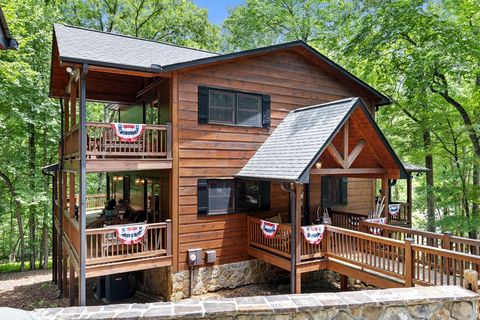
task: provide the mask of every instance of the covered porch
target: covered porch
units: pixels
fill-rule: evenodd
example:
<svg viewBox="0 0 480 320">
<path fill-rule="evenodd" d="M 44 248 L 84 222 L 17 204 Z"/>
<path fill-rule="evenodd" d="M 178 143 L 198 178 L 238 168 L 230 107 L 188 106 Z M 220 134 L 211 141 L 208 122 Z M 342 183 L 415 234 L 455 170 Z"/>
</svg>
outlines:
<svg viewBox="0 0 480 320">
<path fill-rule="evenodd" d="M 366 217 L 389 219 L 388 204 L 390 186 L 388 181 L 409 177 L 402 164 L 384 137 L 368 110 L 358 97 L 295 110 L 290 113 L 238 174 L 237 178 L 282 182 L 282 187 L 289 195 L 289 214 L 278 226 L 277 234 L 272 238 L 266 238 L 260 227 L 263 219 L 273 221 L 270 217 L 249 216 L 248 221 L 248 254 L 291 272 L 291 291 L 301 293 L 301 274 L 316 270 L 336 268 L 334 263 L 345 260 L 345 255 L 353 255 L 355 250 L 363 245 L 372 244 L 370 251 L 364 251 L 365 259 L 372 259 L 370 270 L 375 273 L 377 263 L 390 264 L 387 260 L 393 257 L 389 254 L 375 258 L 370 254 L 387 245 L 394 245 L 393 241 L 383 240 L 374 244 L 367 234 L 358 231 Z M 301 227 L 310 225 L 324 225 L 323 240 L 318 244 L 309 244 Z M 403 286 L 406 270 L 402 265 L 392 266 L 388 274 L 394 278 L 387 281 L 389 287 Z M 358 275 L 357 264 L 348 272 L 343 265 L 337 270 L 342 274 Z M 356 180 L 356 188 L 348 186 L 351 179 L 351 185 Z"/>
</svg>

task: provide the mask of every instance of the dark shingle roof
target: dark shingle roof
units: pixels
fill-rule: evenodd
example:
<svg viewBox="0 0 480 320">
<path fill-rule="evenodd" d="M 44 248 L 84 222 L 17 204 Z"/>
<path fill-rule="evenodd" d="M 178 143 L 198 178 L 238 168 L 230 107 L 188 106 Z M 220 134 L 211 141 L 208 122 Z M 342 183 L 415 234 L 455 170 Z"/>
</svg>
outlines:
<svg viewBox="0 0 480 320">
<path fill-rule="evenodd" d="M 119 67 L 136 69 L 155 70 L 160 71 L 159 67 L 215 56 L 219 54 L 210 52 L 167 44 L 158 42 L 125 36 L 58 24 L 54 24 L 54 30 L 58 47 L 60 60 L 75 62 L 96 63 L 103 66 Z"/>
<path fill-rule="evenodd" d="M 325 56 L 301 40 L 242 51 L 225 54 L 221 54 L 183 47 L 120 35 L 66 25 L 56 24 L 54 29 L 60 60 L 75 63 L 85 63 L 102 66 L 152 72 L 165 72 L 229 60 L 259 54 L 264 54 L 282 49 L 293 48 L 301 49 L 328 66 L 332 71 L 341 75 L 378 99 L 376 105 L 385 105 L 391 103 L 390 99 Z"/>
<path fill-rule="evenodd" d="M 401 163 L 376 124 L 360 98 L 350 98 L 327 103 L 298 109 L 291 111 L 243 168 L 239 172 L 236 177 L 248 179 L 273 180 L 292 182 L 309 183 L 309 171 L 331 141 L 342 127 L 356 107 L 360 107 L 370 120 L 380 138 L 400 169 L 402 177 L 406 177 Z"/>
<path fill-rule="evenodd" d="M 406 162 L 402 162 L 403 165 L 405 169 L 408 173 L 417 172 L 426 172 L 431 171 L 430 169 L 423 166 L 410 163 Z"/>
<path fill-rule="evenodd" d="M 303 173 L 310 168 L 313 163 L 344 123 L 359 98 L 350 98 L 329 103 L 298 109 L 291 112 L 286 117 L 237 175 L 239 177 L 271 180 L 294 181 L 298 182 L 304 178 L 308 179 L 308 177 L 301 177 Z"/>
</svg>

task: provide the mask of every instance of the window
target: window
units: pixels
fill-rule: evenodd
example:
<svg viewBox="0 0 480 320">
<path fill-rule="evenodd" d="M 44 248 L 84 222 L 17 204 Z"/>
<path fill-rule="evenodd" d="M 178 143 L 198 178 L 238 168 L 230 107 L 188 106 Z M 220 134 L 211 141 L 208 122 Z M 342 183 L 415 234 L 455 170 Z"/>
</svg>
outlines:
<svg viewBox="0 0 480 320">
<path fill-rule="evenodd" d="M 198 87 L 198 115 L 199 123 L 221 124 L 268 128 L 270 125 L 270 96 L 258 94 L 241 92 L 229 90 L 224 90 L 205 87 Z"/>
<path fill-rule="evenodd" d="M 270 186 L 269 182 L 245 181 L 230 179 L 199 179 L 197 185 L 197 192 L 198 214 L 211 215 L 233 213 L 242 213 L 268 210 L 270 205 Z"/>
<path fill-rule="evenodd" d="M 337 205 L 346 205 L 348 198 L 348 181 L 346 177 L 336 177 L 322 176 L 321 181 L 321 199 L 322 207 L 325 208 L 331 207 Z"/>
</svg>

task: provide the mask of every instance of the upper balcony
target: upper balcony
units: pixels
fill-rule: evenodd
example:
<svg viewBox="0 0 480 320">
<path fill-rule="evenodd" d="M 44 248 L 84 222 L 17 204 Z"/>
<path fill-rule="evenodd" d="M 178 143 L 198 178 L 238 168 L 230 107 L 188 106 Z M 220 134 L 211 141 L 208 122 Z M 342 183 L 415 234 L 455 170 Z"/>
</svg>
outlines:
<svg viewBox="0 0 480 320">
<path fill-rule="evenodd" d="M 106 171 L 118 171 L 160 169 L 166 169 L 171 168 L 172 150 L 172 129 L 171 124 L 161 125 L 146 124 L 143 132 L 137 140 L 131 142 L 123 140 L 116 135 L 115 131 L 110 123 L 94 122 L 86 122 L 86 133 L 87 137 L 86 146 L 87 171 L 91 172 Z M 79 141 L 80 129 L 77 123 L 65 136 L 65 141 L 64 156 L 68 167 L 68 163 L 74 163 L 79 157 L 80 152 Z"/>
</svg>

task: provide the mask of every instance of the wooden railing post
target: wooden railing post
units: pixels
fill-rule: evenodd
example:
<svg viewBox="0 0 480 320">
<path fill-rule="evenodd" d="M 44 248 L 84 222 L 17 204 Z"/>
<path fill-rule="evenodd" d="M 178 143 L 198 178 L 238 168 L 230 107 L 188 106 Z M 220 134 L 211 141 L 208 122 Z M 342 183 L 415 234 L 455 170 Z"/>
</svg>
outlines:
<svg viewBox="0 0 480 320">
<path fill-rule="evenodd" d="M 167 123 L 166 138 L 166 150 L 167 158 L 170 159 L 172 158 L 172 136 L 172 125 L 171 123 Z"/>
<path fill-rule="evenodd" d="M 167 242 L 166 246 L 167 254 L 169 257 L 172 253 L 172 229 L 171 224 L 172 226 L 172 220 L 168 219 L 166 221 L 166 231 L 167 233 L 166 238 Z"/>
<path fill-rule="evenodd" d="M 442 244 L 442 248 L 446 250 L 452 250 L 451 247 L 451 233 L 449 232 L 445 232 L 443 233 Z"/>
<path fill-rule="evenodd" d="M 405 271 L 404 269 L 405 281 L 405 287 L 412 287 L 413 285 L 414 259 L 414 254 L 412 249 L 412 245 L 414 241 L 412 238 L 409 238 L 405 239 L 405 248 L 404 246 L 405 254 L 404 265 Z"/>
<path fill-rule="evenodd" d="M 367 233 L 367 228 L 364 223 L 364 220 L 360 220 L 359 223 L 359 231 L 362 232 Z"/>
<path fill-rule="evenodd" d="M 322 249 L 322 253 L 324 257 L 327 257 L 328 251 L 327 253 L 329 246 L 329 237 L 328 226 L 325 226 L 322 243 L 321 242 Z"/>
</svg>

